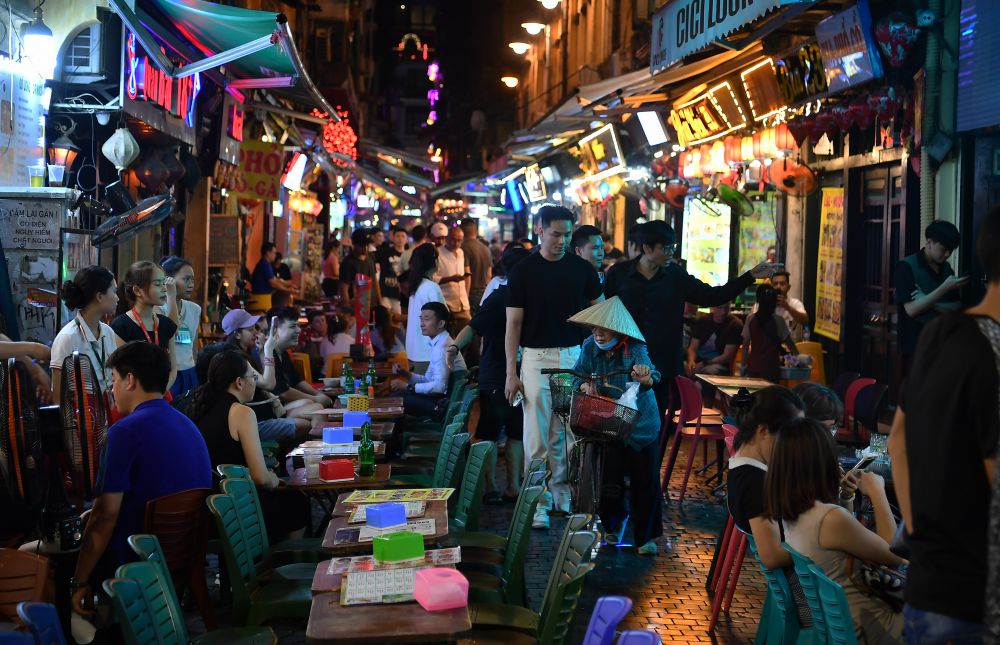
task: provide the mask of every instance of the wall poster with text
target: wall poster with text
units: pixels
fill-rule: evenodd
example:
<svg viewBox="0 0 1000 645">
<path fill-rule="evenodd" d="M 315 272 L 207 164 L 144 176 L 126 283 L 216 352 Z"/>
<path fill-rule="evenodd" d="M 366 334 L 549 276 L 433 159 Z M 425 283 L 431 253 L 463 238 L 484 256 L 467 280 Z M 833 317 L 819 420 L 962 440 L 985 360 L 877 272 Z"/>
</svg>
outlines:
<svg viewBox="0 0 1000 645">
<path fill-rule="evenodd" d="M 842 307 L 844 218 L 844 188 L 823 188 L 818 256 L 816 301 L 815 316 L 815 332 L 836 341 L 840 341 L 841 333 Z"/>
<path fill-rule="evenodd" d="M 737 275 L 741 275 L 767 259 L 768 255 L 768 250 L 777 246 L 776 217 L 775 208 L 776 204 L 773 193 L 769 193 L 764 201 L 753 201 L 754 211 L 752 215 L 739 218 L 739 238 Z"/>
</svg>

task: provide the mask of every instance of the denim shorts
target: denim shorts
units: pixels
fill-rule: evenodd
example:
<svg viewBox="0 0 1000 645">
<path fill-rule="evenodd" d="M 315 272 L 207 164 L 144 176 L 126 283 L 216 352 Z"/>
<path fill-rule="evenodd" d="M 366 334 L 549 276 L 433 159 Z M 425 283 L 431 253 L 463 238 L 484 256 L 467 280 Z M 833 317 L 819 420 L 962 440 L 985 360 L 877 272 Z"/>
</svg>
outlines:
<svg viewBox="0 0 1000 645">
<path fill-rule="evenodd" d="M 277 418 L 260 421 L 258 421 L 258 431 L 261 440 L 273 440 L 280 441 L 286 439 L 294 439 L 296 430 L 294 419 L 284 418 Z"/>
<path fill-rule="evenodd" d="M 903 610 L 904 618 L 904 629 L 903 633 L 904 641 L 909 645 L 981 645 L 984 633 L 983 625 L 938 613 L 918 609 L 906 603 Z"/>
</svg>

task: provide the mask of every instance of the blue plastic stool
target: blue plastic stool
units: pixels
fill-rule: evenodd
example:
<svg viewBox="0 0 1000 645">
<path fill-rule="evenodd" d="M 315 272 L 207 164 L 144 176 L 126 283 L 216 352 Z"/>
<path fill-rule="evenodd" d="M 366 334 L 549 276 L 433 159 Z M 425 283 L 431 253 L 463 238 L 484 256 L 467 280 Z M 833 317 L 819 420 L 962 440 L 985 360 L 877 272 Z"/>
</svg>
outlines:
<svg viewBox="0 0 1000 645">
<path fill-rule="evenodd" d="M 581 645 L 613 645 L 616 627 L 632 608 L 633 604 L 630 598 L 622 596 L 604 596 L 599 598 L 592 613 L 586 634 Z"/>
<path fill-rule="evenodd" d="M 20 602 L 17 607 L 17 611 L 20 618 L 28 627 L 34 638 L 34 642 L 40 645 L 67 645 L 56 609 L 52 604 L 37 602 Z"/>
<path fill-rule="evenodd" d="M 662 641 L 656 633 L 643 630 L 629 630 L 622 633 L 616 645 L 658 645 Z"/>
</svg>

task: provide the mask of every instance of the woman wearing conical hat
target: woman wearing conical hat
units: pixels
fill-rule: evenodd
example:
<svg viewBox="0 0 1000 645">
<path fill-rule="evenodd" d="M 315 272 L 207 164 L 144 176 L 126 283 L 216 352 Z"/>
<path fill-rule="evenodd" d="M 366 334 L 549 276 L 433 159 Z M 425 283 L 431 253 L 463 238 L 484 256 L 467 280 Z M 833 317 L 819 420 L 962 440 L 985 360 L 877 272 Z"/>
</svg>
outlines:
<svg viewBox="0 0 1000 645">
<path fill-rule="evenodd" d="M 578 372 L 604 374 L 621 370 L 629 370 L 629 376 L 617 375 L 602 381 L 599 392 L 590 392 L 590 384 L 577 379 L 574 385 L 583 391 L 618 399 L 629 381 L 639 382 L 638 408 L 639 414 L 634 428 L 626 443 L 606 442 L 604 450 L 603 487 L 605 491 L 622 489 L 626 474 L 631 478 L 629 509 L 625 508 L 622 494 L 603 495 L 598 511 L 605 531 L 607 544 L 618 544 L 626 515 L 631 518 L 634 542 L 643 555 L 656 555 L 657 549 L 656 538 L 662 535 L 661 505 L 662 497 L 658 474 L 658 437 L 660 426 L 656 401 L 652 388 L 660 379 L 660 374 L 651 363 L 643 335 L 620 299 L 616 296 L 588 308 L 571 317 L 569 321 L 591 329 L 593 333 L 584 341 L 580 356 L 574 368 Z"/>
</svg>

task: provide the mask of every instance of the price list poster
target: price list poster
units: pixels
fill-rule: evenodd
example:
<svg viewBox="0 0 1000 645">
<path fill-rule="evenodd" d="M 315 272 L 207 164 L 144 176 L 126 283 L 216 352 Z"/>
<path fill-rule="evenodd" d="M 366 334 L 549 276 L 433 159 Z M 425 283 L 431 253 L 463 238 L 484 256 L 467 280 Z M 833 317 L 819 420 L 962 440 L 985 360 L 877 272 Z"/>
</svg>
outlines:
<svg viewBox="0 0 1000 645">
<path fill-rule="evenodd" d="M 818 256 L 816 302 L 816 315 L 815 332 L 836 341 L 840 341 L 841 329 L 843 266 L 844 206 L 844 188 L 823 188 Z"/>
</svg>

